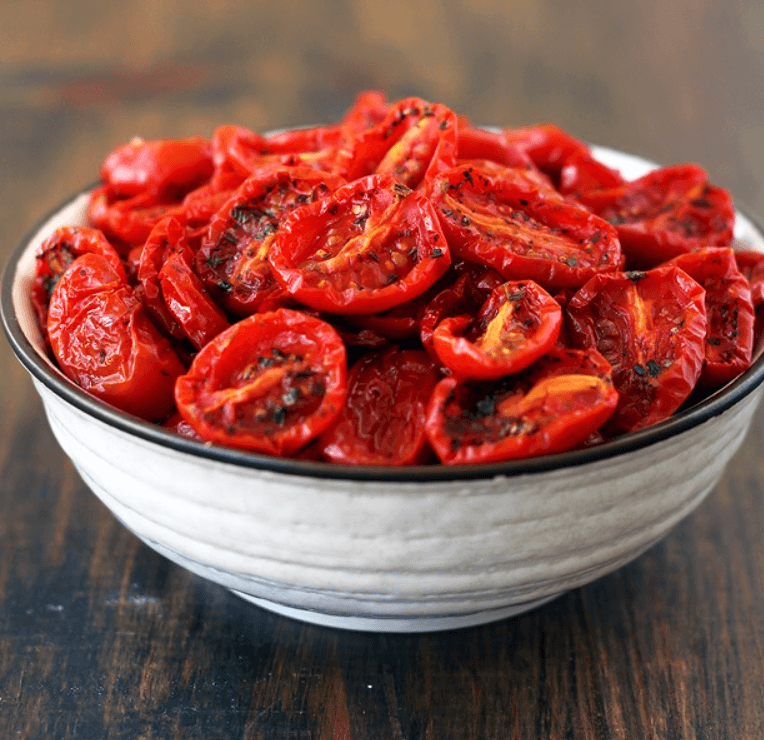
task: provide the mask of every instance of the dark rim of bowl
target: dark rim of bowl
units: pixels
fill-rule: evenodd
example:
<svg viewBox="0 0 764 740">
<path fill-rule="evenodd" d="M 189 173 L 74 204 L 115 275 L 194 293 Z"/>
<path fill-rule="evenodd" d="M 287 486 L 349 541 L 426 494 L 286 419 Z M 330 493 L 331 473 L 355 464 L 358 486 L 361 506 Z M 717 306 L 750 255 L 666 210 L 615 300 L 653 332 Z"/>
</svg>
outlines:
<svg viewBox="0 0 764 740">
<path fill-rule="evenodd" d="M 653 426 L 592 447 L 557 454 L 498 463 L 452 466 L 434 464 L 399 468 L 378 466 L 350 466 L 269 456 L 235 449 L 209 445 L 182 437 L 170 431 L 122 412 L 94 398 L 61 375 L 55 374 L 28 341 L 17 320 L 13 305 L 12 289 L 19 259 L 36 233 L 59 211 L 93 188 L 92 184 L 46 214 L 28 231 L 5 265 L 0 286 L 0 312 L 7 337 L 19 360 L 32 376 L 61 398 L 83 412 L 115 428 L 170 449 L 224 463 L 276 473 L 327 479 L 408 483 L 485 479 L 499 476 L 509 477 L 554 471 L 616 457 L 653 445 L 699 425 L 727 410 L 755 390 L 764 380 L 764 353 L 760 353 L 746 372 L 696 404 Z M 763 234 L 762 221 L 745 210 L 737 209 Z"/>
</svg>

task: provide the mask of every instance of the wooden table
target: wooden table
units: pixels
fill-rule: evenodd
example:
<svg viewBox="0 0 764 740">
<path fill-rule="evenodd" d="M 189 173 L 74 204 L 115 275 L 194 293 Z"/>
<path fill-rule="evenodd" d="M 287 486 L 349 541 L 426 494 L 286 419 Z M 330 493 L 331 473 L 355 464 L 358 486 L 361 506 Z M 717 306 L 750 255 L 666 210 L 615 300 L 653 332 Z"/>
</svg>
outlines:
<svg viewBox="0 0 764 740">
<path fill-rule="evenodd" d="M 484 627 L 422 636 L 368 635 L 308 626 L 266 613 L 168 563 L 130 535 L 85 487 L 52 438 L 29 380 L 4 343 L 0 359 L 2 390 L 0 437 L 0 737 L 60 739 L 255 738 L 415 739 L 464 738 L 572 739 L 764 738 L 764 467 L 758 443 L 764 430 L 764 409 L 757 415 L 751 435 L 710 497 L 662 542 L 629 566 L 528 614 Z M 758 0 L 663 0 L 561 3 L 551 0 L 419 2 L 252 2 L 216 1 L 89 3 L 31 0 L 0 5 L 0 250 L 5 258 L 34 220 L 95 177 L 101 157 L 131 136 L 166 137 L 210 132 L 217 123 L 238 122 L 259 129 L 336 119 L 363 88 L 384 88 L 393 99 L 414 93 L 446 104 L 482 123 L 514 125 L 553 120 L 584 139 L 631 150 L 662 162 L 697 161 L 753 210 L 764 213 L 764 8 Z"/>
</svg>

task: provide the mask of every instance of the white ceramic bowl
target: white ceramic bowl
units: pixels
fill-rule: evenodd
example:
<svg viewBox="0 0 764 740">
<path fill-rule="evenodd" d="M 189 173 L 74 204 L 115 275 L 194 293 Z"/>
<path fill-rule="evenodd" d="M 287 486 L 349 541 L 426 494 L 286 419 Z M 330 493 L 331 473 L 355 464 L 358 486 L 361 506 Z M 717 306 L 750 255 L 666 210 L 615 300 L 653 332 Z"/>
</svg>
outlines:
<svg viewBox="0 0 764 740">
<path fill-rule="evenodd" d="M 748 372 L 703 402 L 658 425 L 590 449 L 517 462 L 466 467 L 358 468 L 272 458 L 189 441 L 106 406 L 69 382 L 47 359 L 28 297 L 37 245 L 57 226 L 84 223 L 87 194 L 79 194 L 46 219 L 18 246 L 2 280 L 2 314 L 8 338 L 39 392 L 53 432 L 89 487 L 129 529 L 155 550 L 184 567 L 272 611 L 321 625 L 376 631 L 428 631 L 480 624 L 520 613 L 622 566 L 660 539 L 713 489 L 744 437 L 763 393 L 764 361 L 760 355 Z M 596 154 L 631 178 L 643 174 L 652 164 L 638 158 L 598 148 Z M 764 235 L 740 213 L 735 237 L 747 247 L 764 251 Z"/>
</svg>

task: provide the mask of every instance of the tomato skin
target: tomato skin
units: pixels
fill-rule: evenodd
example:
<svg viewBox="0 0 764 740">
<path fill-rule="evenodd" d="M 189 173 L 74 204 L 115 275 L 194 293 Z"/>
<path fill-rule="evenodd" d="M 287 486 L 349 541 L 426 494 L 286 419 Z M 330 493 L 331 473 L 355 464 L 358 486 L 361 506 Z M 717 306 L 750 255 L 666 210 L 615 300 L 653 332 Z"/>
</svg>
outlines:
<svg viewBox="0 0 764 740">
<path fill-rule="evenodd" d="M 421 186 L 428 193 L 431 179 L 442 170 L 456 164 L 457 140 L 457 119 L 455 113 L 443 105 L 430 103 L 419 98 L 408 98 L 398 102 L 390 107 L 384 119 L 375 126 L 346 141 L 337 153 L 336 170 L 348 180 L 354 180 L 374 173 L 394 176 L 400 184 L 413 189 Z"/>
<path fill-rule="evenodd" d="M 618 171 L 607 166 L 597 160 L 588 152 L 575 152 L 566 158 L 560 171 L 558 188 L 559 192 L 564 195 L 579 199 L 582 194 L 593 191 L 622 186 L 626 182 Z"/>
<path fill-rule="evenodd" d="M 303 166 L 329 174 L 342 175 L 337 170 L 337 155 L 345 136 L 345 130 L 339 125 L 295 129 L 265 136 L 266 147 L 263 158 L 253 170 L 252 174 L 274 166 Z"/>
<path fill-rule="evenodd" d="M 215 169 L 219 171 L 227 165 L 241 176 L 242 182 L 251 172 L 251 164 L 253 160 L 262 155 L 266 148 L 265 137 L 243 126 L 230 124 L 217 127 L 213 132 L 211 144 Z"/>
<path fill-rule="evenodd" d="M 481 169 L 468 164 L 445 171 L 436 181 L 433 201 L 441 224 L 455 256 L 494 268 L 507 279 L 531 279 L 548 289 L 579 287 L 596 273 L 618 270 L 621 265 L 621 251 L 615 228 L 583 208 L 566 201 L 554 190 L 540 187 L 538 179 L 517 170 Z"/>
<path fill-rule="evenodd" d="M 727 191 L 709 184 L 706 171 L 696 165 L 686 164 L 653 170 L 642 177 L 618 187 L 584 193 L 579 196 L 580 202 L 616 227 L 629 269 L 648 269 L 679 255 L 706 246 L 729 246 L 732 240 L 735 217 L 734 205 Z"/>
<path fill-rule="evenodd" d="M 373 127 L 381 122 L 388 113 L 390 106 L 384 93 L 380 91 L 364 91 L 358 95 L 355 101 L 342 118 L 341 125 L 344 130 L 356 135 Z"/>
<path fill-rule="evenodd" d="M 753 304 L 757 307 L 764 302 L 764 253 L 751 250 L 735 250 L 734 255 L 738 268 L 748 281 L 751 291 L 751 296 Z"/>
<path fill-rule="evenodd" d="M 323 457 L 329 461 L 342 464 L 397 466 L 424 463 L 431 454 L 424 429 L 426 409 L 433 389 L 439 378 L 439 372 L 427 354 L 421 350 L 390 348 L 385 351 L 365 354 L 351 368 L 348 378 L 348 390 L 345 403 L 339 415 L 320 437 Z"/>
<path fill-rule="evenodd" d="M 139 264 L 143 246 L 139 245 L 130 249 L 122 263 L 126 275 L 126 279 L 129 285 L 134 288 L 138 285 L 139 281 L 138 276 Z"/>
<path fill-rule="evenodd" d="M 160 196 L 152 191 L 145 191 L 125 199 L 117 197 L 109 185 L 104 185 L 95 188 L 90 195 L 88 206 L 88 217 L 91 224 L 102 231 L 113 242 L 117 240 L 127 246 L 127 250 L 144 243 L 157 223 L 168 216 L 182 217 L 183 208 L 181 200 L 171 200 Z"/>
<path fill-rule="evenodd" d="M 205 441 L 196 431 L 176 410 L 162 423 L 162 427 L 171 431 L 185 438 L 201 442 Z"/>
<path fill-rule="evenodd" d="M 706 172 L 693 164 L 664 168 L 632 182 L 595 159 L 589 146 L 553 125 L 481 130 L 445 106 L 414 97 L 389 104 L 382 92 L 363 92 L 339 123 L 262 135 L 241 126 L 220 126 L 210 139 L 133 140 L 110 153 L 101 166 L 102 184 L 90 194 L 89 217 L 98 230 L 73 230 L 43 247 L 30 295 L 46 339 L 66 375 L 107 403 L 196 439 L 245 450 L 353 465 L 407 465 L 434 461 L 434 449 L 445 464 L 507 460 L 588 446 L 658 422 L 708 393 L 697 386 L 721 386 L 750 366 L 754 333 L 761 339 L 764 311 L 764 254 L 729 251 L 735 213 L 729 193 L 710 184 Z M 538 288 L 544 301 L 526 309 L 517 294 Z"/>
<path fill-rule="evenodd" d="M 620 394 L 619 406 L 608 426 L 614 433 L 634 431 L 661 421 L 675 412 L 695 387 L 703 367 L 707 322 L 703 288 L 683 271 L 673 266 L 665 266 L 646 272 L 632 272 L 597 275 L 572 297 L 567 306 L 568 326 L 574 346 L 586 349 L 597 349 L 613 366 L 613 381 Z"/>
<path fill-rule="evenodd" d="M 136 293 L 157 325 L 167 334 L 177 339 L 182 339 L 185 335 L 183 328 L 168 309 L 164 299 L 159 275 L 163 265 L 173 251 L 188 248 L 187 230 L 177 218 L 169 217 L 162 220 L 153 228 L 140 252 L 137 273 L 139 284 Z"/>
<path fill-rule="evenodd" d="M 50 297 L 58 281 L 69 266 L 77 257 L 87 253 L 98 254 L 105 258 L 123 280 L 126 280 L 125 270 L 116 251 L 100 230 L 84 227 L 60 227 L 42 242 L 35 256 L 35 275 L 31 289 L 31 301 L 37 315 L 39 325 L 47 342 L 47 316 Z"/>
<path fill-rule="evenodd" d="M 550 177 L 555 188 L 559 187 L 562 169 L 571 158 L 580 155 L 584 156 L 589 155 L 590 149 L 586 144 L 552 123 L 518 128 L 507 128 L 502 131 L 502 135 L 507 143 L 520 151 L 531 160 L 536 167 Z"/>
<path fill-rule="evenodd" d="M 63 372 L 87 392 L 120 409 L 150 421 L 158 421 L 166 417 L 173 407 L 173 389 L 175 380 L 185 369 L 167 340 L 158 331 L 124 279 L 102 255 L 85 254 L 74 261 L 59 281 L 51 297 L 48 319 L 48 328 L 53 352 Z"/>
<path fill-rule="evenodd" d="M 554 348 L 548 361 L 542 358 L 525 372 L 491 381 L 460 381 L 452 375 L 438 382 L 431 398 L 425 429 L 432 446 L 442 463 L 450 465 L 498 462 L 560 452 L 576 448 L 611 417 L 618 403 L 618 394 L 611 382 L 608 364 L 594 351 L 594 360 L 585 358 L 585 353 Z"/>
<path fill-rule="evenodd" d="M 412 339 L 419 336 L 431 357 L 437 361 L 437 357 L 432 349 L 431 342 L 432 333 L 436 325 L 445 314 L 445 309 L 437 312 L 432 308 L 438 304 L 437 299 L 443 292 L 450 293 L 455 285 L 462 285 L 457 291 L 459 297 L 453 305 L 463 306 L 457 313 L 469 313 L 477 310 L 482 304 L 492 288 L 504 281 L 496 272 L 475 264 L 467 267 L 467 263 L 461 262 L 456 265 L 451 265 L 443 276 L 423 293 L 401 305 L 388 310 L 370 314 L 360 314 L 347 318 L 354 326 L 370 330 L 393 341 Z M 466 298 L 465 293 L 469 289 L 470 299 Z M 429 341 L 423 340 L 426 332 Z"/>
<path fill-rule="evenodd" d="M 286 154 L 307 155 L 323 153 L 327 154 L 341 142 L 343 134 L 342 125 L 333 125 L 331 126 L 322 126 L 299 128 L 271 134 L 265 136 L 265 154 Z"/>
<path fill-rule="evenodd" d="M 598 377 L 609 382 L 612 380 L 612 366 L 600 352 L 591 348 L 584 350 L 558 345 L 552 348 L 527 370 L 523 374 L 526 382 L 532 384 L 543 378 L 565 375 L 590 375 Z"/>
<path fill-rule="evenodd" d="M 233 447 L 275 455 L 289 455 L 303 447 L 325 429 L 340 411 L 346 395 L 346 349 L 334 329 L 324 321 L 297 311 L 279 309 L 273 312 L 252 315 L 236 323 L 209 342 L 195 358 L 188 373 L 178 378 L 175 388 L 176 405 L 182 416 L 205 440 Z"/>
<path fill-rule="evenodd" d="M 103 230 L 106 235 L 132 246 L 143 244 L 159 221 L 168 216 L 173 216 L 190 225 L 198 225 L 206 221 L 220 196 L 220 192 L 237 185 L 243 178 L 231 180 L 231 167 L 222 170 L 215 164 L 220 157 L 215 150 L 219 145 L 198 137 L 188 139 L 145 142 L 137 138 L 111 154 L 102 165 L 103 184 L 92 191 L 88 207 L 88 215 L 92 224 Z M 212 183 L 213 176 L 221 177 L 219 182 Z"/>
<path fill-rule="evenodd" d="M 738 376 L 750 366 L 753 347 L 755 313 L 748 281 L 738 269 L 734 252 L 728 248 L 715 248 L 709 247 L 676 257 L 667 263 L 683 270 L 704 288 L 707 319 L 707 333 L 705 341 L 705 361 L 698 383 L 708 386 L 720 386 Z"/>
<path fill-rule="evenodd" d="M 355 324 L 351 324 L 349 320 L 352 317 L 345 317 L 329 314 L 324 314 L 319 317 L 330 323 L 337 332 L 349 352 L 354 350 L 362 352 L 381 349 L 389 345 L 389 338 L 370 327 L 364 327 L 358 328 Z"/>
<path fill-rule="evenodd" d="M 280 167 L 249 177 L 212 218 L 196 257 L 195 270 L 207 288 L 230 312 L 242 316 L 275 307 L 284 300 L 285 293 L 274 277 L 267 258 L 275 237 L 287 216 L 295 209 L 324 198 L 344 183 L 343 179 L 303 167 Z"/>
<path fill-rule="evenodd" d="M 201 349 L 212 339 L 230 326 L 226 316 L 210 298 L 199 279 L 192 271 L 190 250 L 186 249 L 180 251 L 176 250 L 166 259 L 159 273 L 159 278 L 164 302 L 169 312 L 183 329 L 185 334 L 196 349 Z"/>
<path fill-rule="evenodd" d="M 419 334 L 423 347 L 434 360 L 439 361 L 433 345 L 433 335 L 437 326 L 443 319 L 465 314 L 474 315 L 485 302 L 493 289 L 505 281 L 495 270 L 466 261 L 460 261 L 455 263 L 445 277 L 431 289 L 434 293 L 427 301 L 419 323 Z"/>
<path fill-rule="evenodd" d="M 146 191 L 156 192 L 174 198 L 177 193 L 185 194 L 208 180 L 213 173 L 212 147 L 209 141 L 201 137 L 178 139 L 146 141 L 137 137 L 107 155 L 102 165 L 100 173 L 102 181 L 110 186 L 112 192 L 118 197 L 130 197 Z"/>
<path fill-rule="evenodd" d="M 391 176 L 373 175 L 344 185 L 329 196 L 292 212 L 275 236 L 268 258 L 277 281 L 296 299 L 315 310 L 341 314 L 361 314 L 383 311 L 399 305 L 422 293 L 444 274 L 451 261 L 449 249 L 431 205 L 425 197 L 398 184 Z"/>
<path fill-rule="evenodd" d="M 488 160 L 512 168 L 527 170 L 536 169 L 535 164 L 524 150 L 510 142 L 503 132 L 496 132 L 467 125 L 458 127 L 457 144 L 457 159 L 461 161 L 468 160 Z"/>
<path fill-rule="evenodd" d="M 424 306 L 417 305 L 417 298 L 406 303 L 383 312 L 371 314 L 364 314 L 348 317 L 349 322 L 360 329 L 372 332 L 376 335 L 392 341 L 400 341 L 415 338 L 418 334 L 420 313 Z"/>
<path fill-rule="evenodd" d="M 558 339 L 562 322 L 562 309 L 557 301 L 533 281 L 510 281 L 496 287 L 476 317 L 464 316 L 443 319 L 433 332 L 433 347 L 441 362 L 460 379 L 490 380 L 521 371 L 550 350 Z"/>
<path fill-rule="evenodd" d="M 336 151 L 343 137 L 343 128 L 338 125 L 295 129 L 263 136 L 244 127 L 231 125 L 218 127 L 213 134 L 213 146 L 215 169 L 212 181 L 217 187 L 229 189 L 240 184 L 246 179 L 279 167 L 296 166 L 307 166 L 320 171 L 329 172 L 334 168 Z"/>
<path fill-rule="evenodd" d="M 224 205 L 232 196 L 240 183 L 238 179 L 235 187 L 232 183 L 224 184 L 216 184 L 208 183 L 190 192 L 183 200 L 178 217 L 184 224 L 201 232 L 205 231 L 211 219 Z"/>
</svg>

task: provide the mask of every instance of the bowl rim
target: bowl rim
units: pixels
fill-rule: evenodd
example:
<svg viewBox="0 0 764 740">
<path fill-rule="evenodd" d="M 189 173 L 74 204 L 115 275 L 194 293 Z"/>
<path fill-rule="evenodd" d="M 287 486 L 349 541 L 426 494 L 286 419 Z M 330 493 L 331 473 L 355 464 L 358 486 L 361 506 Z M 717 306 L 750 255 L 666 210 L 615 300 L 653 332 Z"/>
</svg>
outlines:
<svg viewBox="0 0 764 740">
<path fill-rule="evenodd" d="M 28 340 L 17 319 L 13 304 L 13 289 L 19 260 L 35 236 L 56 214 L 93 189 L 94 183 L 82 189 L 38 219 L 24 235 L 7 260 L 0 281 L 0 315 L 7 338 L 19 361 L 33 377 L 62 400 L 108 426 L 171 450 L 221 463 L 272 473 L 323 479 L 401 483 L 447 482 L 507 478 L 560 471 L 621 456 L 661 442 L 697 426 L 723 413 L 741 401 L 759 387 L 764 380 L 764 352 L 760 352 L 747 371 L 695 404 L 654 425 L 595 446 L 560 453 L 504 462 L 452 466 L 437 464 L 398 467 L 341 465 L 334 463 L 277 457 L 214 445 L 186 438 L 164 428 L 125 413 L 91 396 L 61 374 L 54 372 Z M 736 211 L 745 216 L 764 239 L 764 221 L 736 204 Z"/>
</svg>

